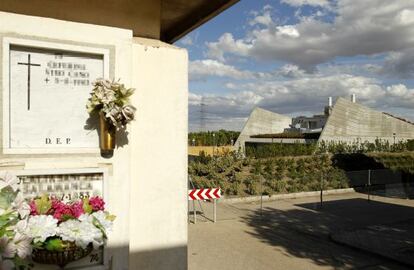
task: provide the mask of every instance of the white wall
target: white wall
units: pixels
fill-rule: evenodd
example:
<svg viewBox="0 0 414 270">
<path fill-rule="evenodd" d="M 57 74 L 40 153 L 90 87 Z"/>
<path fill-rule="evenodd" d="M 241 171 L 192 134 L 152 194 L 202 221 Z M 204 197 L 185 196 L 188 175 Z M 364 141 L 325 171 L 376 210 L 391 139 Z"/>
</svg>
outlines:
<svg viewBox="0 0 414 270">
<path fill-rule="evenodd" d="M 130 254 L 130 269 L 162 269 L 169 270 L 187 269 L 187 162 L 188 88 L 187 51 L 153 40 L 135 38 L 133 48 L 133 85 L 137 90 L 134 101 L 138 108 L 137 119 L 132 126 L 130 140 L 132 155 L 131 209 L 130 222 Z"/>
</svg>

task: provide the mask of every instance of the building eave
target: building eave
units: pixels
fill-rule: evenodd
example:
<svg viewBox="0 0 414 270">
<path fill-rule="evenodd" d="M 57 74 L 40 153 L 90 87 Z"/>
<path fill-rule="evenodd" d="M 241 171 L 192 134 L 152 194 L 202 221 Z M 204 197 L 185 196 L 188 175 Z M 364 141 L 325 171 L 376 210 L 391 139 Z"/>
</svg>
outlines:
<svg viewBox="0 0 414 270">
<path fill-rule="evenodd" d="M 181 20 L 171 25 L 161 25 L 161 40 L 162 40 L 168 43 L 173 43 L 175 42 L 190 32 L 199 27 L 210 20 L 240 1 L 241 0 L 221 0 L 214 4 L 211 5 L 212 1 L 207 1 L 197 9 L 190 12 Z"/>
</svg>

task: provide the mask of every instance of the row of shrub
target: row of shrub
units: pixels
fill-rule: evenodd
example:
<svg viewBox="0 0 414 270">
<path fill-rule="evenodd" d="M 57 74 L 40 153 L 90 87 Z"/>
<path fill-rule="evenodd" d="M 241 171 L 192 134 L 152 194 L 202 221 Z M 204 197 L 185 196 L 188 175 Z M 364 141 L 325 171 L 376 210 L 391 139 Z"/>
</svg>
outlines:
<svg viewBox="0 0 414 270">
<path fill-rule="evenodd" d="M 321 153 L 344 154 L 345 153 L 359 153 L 382 152 L 388 152 L 395 153 L 409 151 L 414 151 L 414 140 L 402 141 L 398 141 L 394 143 L 387 140 L 377 139 L 373 142 L 363 141 L 357 140 L 351 143 L 341 142 L 328 142 L 322 141 L 318 143 L 318 152 Z"/>
<path fill-rule="evenodd" d="M 298 156 L 311 155 L 315 152 L 317 148 L 317 144 L 315 143 L 303 144 L 305 143 L 294 143 L 290 144 L 284 143 L 274 143 L 268 144 L 254 143 L 250 143 L 246 142 L 245 151 L 247 157 L 262 158 L 278 157 L 289 156 Z"/>
<path fill-rule="evenodd" d="M 188 145 L 199 146 L 218 146 L 231 145 L 236 141 L 239 136 L 240 132 L 234 131 L 222 130 L 217 131 L 195 132 L 188 133 Z"/>
<path fill-rule="evenodd" d="M 264 158 L 288 156 L 299 156 L 317 154 L 324 154 L 328 153 L 333 154 L 347 154 L 360 153 L 385 152 L 398 153 L 408 151 L 414 151 L 414 140 L 404 141 L 399 141 L 395 143 L 391 143 L 386 140 L 378 139 L 371 143 L 367 141 L 363 142 L 358 140 L 351 143 L 341 142 L 332 142 L 334 141 L 327 142 L 323 141 L 318 143 L 310 143 L 306 144 L 302 143 L 294 143 L 290 144 L 280 143 L 263 144 L 259 143 L 246 143 L 246 155 L 249 157 L 260 158 Z"/>
</svg>

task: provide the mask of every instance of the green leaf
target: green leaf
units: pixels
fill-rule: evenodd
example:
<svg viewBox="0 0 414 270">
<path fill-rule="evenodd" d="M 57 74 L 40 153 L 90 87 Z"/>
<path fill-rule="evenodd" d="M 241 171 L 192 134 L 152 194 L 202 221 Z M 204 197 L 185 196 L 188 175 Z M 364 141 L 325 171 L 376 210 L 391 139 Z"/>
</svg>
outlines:
<svg viewBox="0 0 414 270">
<path fill-rule="evenodd" d="M 104 212 L 107 214 L 106 219 L 107 220 L 113 222 L 116 218 L 116 216 L 114 215 L 109 214 L 108 212 Z"/>
<path fill-rule="evenodd" d="M 7 186 L 0 191 L 0 208 L 3 209 L 8 209 L 11 205 L 11 204 L 15 199 L 17 195 L 17 190 L 15 193 L 13 190 L 10 186 Z"/>
<path fill-rule="evenodd" d="M 83 201 L 83 208 L 84 212 L 88 214 L 92 213 L 93 208 L 92 207 L 89 203 L 89 199 L 88 198 L 84 198 Z"/>
<path fill-rule="evenodd" d="M 42 242 L 35 242 L 37 243 L 32 242 L 32 247 L 36 249 L 44 249 L 44 244 L 46 243 Z"/>
<path fill-rule="evenodd" d="M 71 219 L 75 219 L 75 217 L 71 215 L 65 214 L 63 216 L 62 214 L 61 221 L 63 222 Z"/>
<path fill-rule="evenodd" d="M 57 252 L 63 251 L 64 247 L 62 240 L 58 238 L 52 238 L 48 240 L 47 240 L 45 244 L 45 246 L 46 250 L 51 251 L 59 251 Z"/>
<path fill-rule="evenodd" d="M 102 225 L 97 218 L 93 217 L 93 223 L 95 226 L 96 227 L 102 232 L 104 240 L 105 239 L 107 239 L 107 235 L 105 229 Z"/>
<path fill-rule="evenodd" d="M 17 256 L 16 255 L 13 261 L 15 265 L 15 267 L 14 269 L 24 270 L 26 269 L 30 270 L 34 265 L 26 260 L 21 258 Z"/>
<path fill-rule="evenodd" d="M 50 210 L 52 206 L 52 202 L 49 200 L 48 195 L 44 194 L 41 198 L 35 200 L 35 204 L 37 212 L 40 214 L 47 214 L 49 210 Z"/>
</svg>

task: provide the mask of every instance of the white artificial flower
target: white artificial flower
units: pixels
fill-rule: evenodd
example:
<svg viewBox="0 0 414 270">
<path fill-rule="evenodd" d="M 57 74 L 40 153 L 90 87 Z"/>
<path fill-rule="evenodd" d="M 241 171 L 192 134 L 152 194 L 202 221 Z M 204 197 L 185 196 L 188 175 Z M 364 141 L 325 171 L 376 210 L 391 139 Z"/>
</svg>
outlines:
<svg viewBox="0 0 414 270">
<path fill-rule="evenodd" d="M 57 224 L 58 220 L 54 218 L 50 215 L 38 215 L 36 216 L 31 216 L 29 219 L 27 227 L 26 233 L 28 237 L 33 238 L 34 243 L 40 242 L 44 242 L 48 237 L 55 236 L 57 232 Z"/>
<path fill-rule="evenodd" d="M 106 79 L 102 79 L 100 82 L 103 86 L 104 87 L 108 89 L 112 88 L 111 87 L 111 83 L 112 83 L 110 80 Z"/>
<path fill-rule="evenodd" d="M 103 99 L 105 95 L 105 91 L 103 87 L 96 87 L 94 90 L 94 94 L 98 100 L 102 100 Z"/>
<path fill-rule="evenodd" d="M 103 211 L 97 211 L 92 214 L 93 218 L 94 216 L 102 226 L 104 228 L 105 232 L 109 232 L 112 231 L 113 223 L 111 220 L 107 219 L 108 215 Z"/>
<path fill-rule="evenodd" d="M 30 213 L 31 210 L 29 204 L 27 204 L 27 203 L 21 192 L 19 192 L 16 197 L 13 203 L 12 204 L 13 207 L 16 208 L 19 214 L 22 219 L 26 218 Z"/>
<path fill-rule="evenodd" d="M 21 221 L 20 219 L 14 227 L 14 230 L 19 233 L 23 234 L 27 234 L 27 229 L 28 229 L 27 225 L 28 225 L 27 219 L 22 219 Z"/>
<path fill-rule="evenodd" d="M 0 239 L 0 253 L 2 258 L 12 258 L 15 256 L 16 252 L 16 248 L 10 242 L 8 237 L 6 236 L 2 236 Z"/>
<path fill-rule="evenodd" d="M 133 120 L 134 119 L 134 115 L 136 110 L 136 108 L 131 105 L 125 105 L 122 109 L 121 111 L 123 116 L 124 116 L 125 122 L 127 123 Z"/>
<path fill-rule="evenodd" d="M 26 258 L 30 256 L 32 252 L 32 244 L 31 246 L 32 239 L 29 237 L 25 235 L 18 233 L 16 233 L 13 239 L 14 240 L 10 242 L 11 247 L 12 245 L 13 250 L 16 250 L 17 254 L 20 258 Z"/>
<path fill-rule="evenodd" d="M 93 219 L 92 215 L 85 213 L 83 214 L 81 214 L 78 219 L 78 220 L 82 222 L 86 222 L 93 223 Z"/>
<path fill-rule="evenodd" d="M 105 117 L 111 120 L 112 124 L 115 126 L 119 126 L 123 119 L 123 116 L 121 112 L 121 108 L 119 106 L 115 105 L 110 105 L 112 106 L 107 106 L 107 108 L 105 108 Z"/>
<path fill-rule="evenodd" d="M 2 171 L 4 172 L 0 172 L 0 190 L 8 186 L 11 186 L 14 192 L 15 191 L 16 191 L 18 187 L 18 183 L 19 179 L 14 175 L 6 171 Z"/>
<path fill-rule="evenodd" d="M 114 91 L 110 90 L 106 90 L 104 93 L 104 95 L 101 99 L 102 103 L 104 104 L 108 104 L 114 102 L 115 102 L 116 99 Z"/>
<path fill-rule="evenodd" d="M 57 235 L 61 237 L 65 241 L 75 242 L 76 245 L 85 248 L 91 243 L 93 244 L 94 248 L 98 248 L 104 244 L 103 235 L 101 231 L 95 226 L 92 223 L 88 217 L 83 217 L 82 221 L 76 220 L 69 220 L 61 223 L 59 226 Z"/>
</svg>

